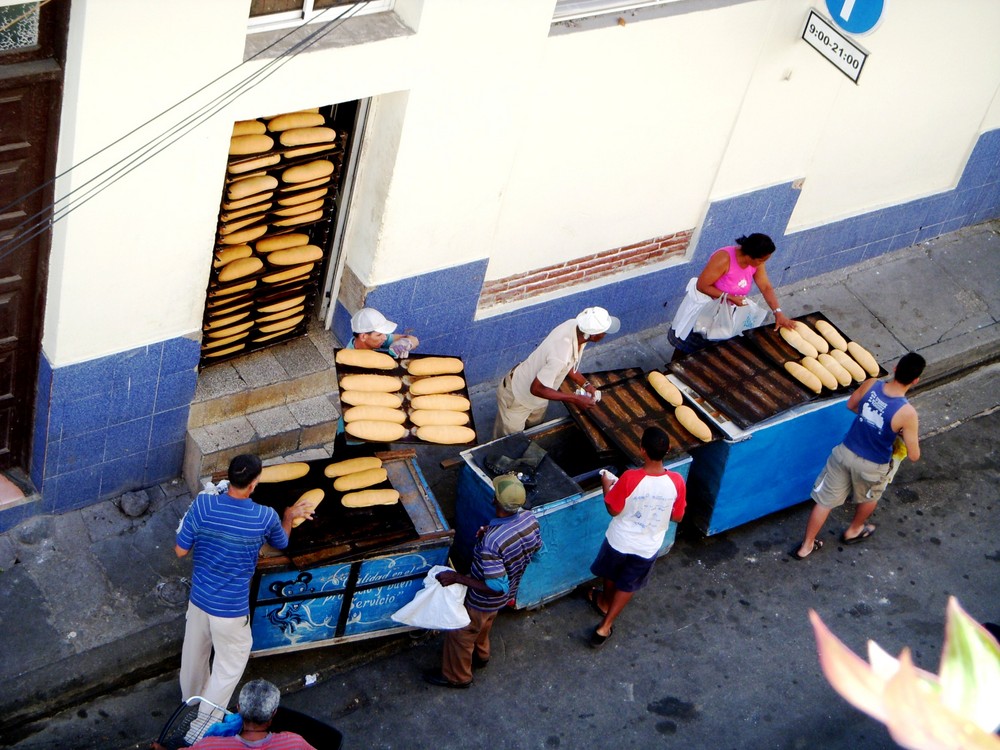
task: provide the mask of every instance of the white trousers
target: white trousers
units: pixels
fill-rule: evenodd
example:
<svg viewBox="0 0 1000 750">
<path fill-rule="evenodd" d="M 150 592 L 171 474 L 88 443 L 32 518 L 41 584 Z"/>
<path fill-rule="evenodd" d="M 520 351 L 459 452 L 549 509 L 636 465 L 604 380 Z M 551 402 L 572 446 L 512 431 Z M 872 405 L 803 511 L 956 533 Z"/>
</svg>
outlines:
<svg viewBox="0 0 1000 750">
<path fill-rule="evenodd" d="M 495 439 L 520 432 L 527 428 L 535 426 L 543 422 L 549 405 L 547 402 L 539 408 L 523 405 L 514 395 L 511 386 L 511 371 L 501 381 L 497 389 L 497 414 L 495 420 L 493 432 L 493 439 Z"/>
<path fill-rule="evenodd" d="M 189 601 L 181 660 L 180 681 L 183 701 L 193 696 L 200 696 L 222 707 L 227 707 L 243 674 L 252 646 L 252 635 L 248 617 L 227 618 L 211 616 Z M 210 667 L 210 657 L 214 647 L 215 654 Z"/>
</svg>

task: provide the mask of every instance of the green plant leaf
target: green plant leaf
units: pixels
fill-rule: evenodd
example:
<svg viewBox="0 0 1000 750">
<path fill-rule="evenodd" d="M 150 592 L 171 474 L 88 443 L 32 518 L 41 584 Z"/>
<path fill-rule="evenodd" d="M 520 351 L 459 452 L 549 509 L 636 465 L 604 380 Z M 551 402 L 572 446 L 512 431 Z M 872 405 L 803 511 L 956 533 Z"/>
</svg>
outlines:
<svg viewBox="0 0 1000 750">
<path fill-rule="evenodd" d="M 954 596 L 948 599 L 945 639 L 939 676 L 943 703 L 953 711 L 969 719 L 982 729 L 992 733 L 1000 724 L 1000 646 L 987 631 L 965 612 Z"/>
</svg>

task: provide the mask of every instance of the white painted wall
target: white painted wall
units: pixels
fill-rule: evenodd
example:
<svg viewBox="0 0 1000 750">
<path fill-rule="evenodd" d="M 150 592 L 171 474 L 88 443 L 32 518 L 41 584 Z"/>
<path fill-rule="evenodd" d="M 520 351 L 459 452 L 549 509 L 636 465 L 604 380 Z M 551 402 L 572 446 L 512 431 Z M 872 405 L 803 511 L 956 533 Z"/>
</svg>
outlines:
<svg viewBox="0 0 1000 750">
<path fill-rule="evenodd" d="M 370 285 L 489 257 L 488 279 L 496 278 L 696 226 L 710 201 L 800 178 L 806 180 L 792 224 L 804 228 L 946 189 L 954 184 L 980 132 L 1000 126 L 1000 48 L 992 34 L 1000 25 L 1000 2 L 973 0 L 949 4 L 946 17 L 932 0 L 893 2 L 880 29 L 861 40 L 872 54 L 857 87 L 799 39 L 811 0 L 762 0 L 596 30 L 549 36 L 553 0 L 399 0 L 401 15 L 417 28 L 416 35 L 304 53 L 177 143 L 55 224 L 43 348 L 56 367 L 183 335 L 198 334 L 232 121 L 372 96 L 373 106 L 345 240 L 347 263 L 363 282 Z M 64 196 L 266 63 L 242 65 L 248 0 L 74 0 L 58 171 L 64 171 L 229 70 L 237 69 L 187 103 L 73 171 L 60 181 L 58 194 Z"/>
</svg>

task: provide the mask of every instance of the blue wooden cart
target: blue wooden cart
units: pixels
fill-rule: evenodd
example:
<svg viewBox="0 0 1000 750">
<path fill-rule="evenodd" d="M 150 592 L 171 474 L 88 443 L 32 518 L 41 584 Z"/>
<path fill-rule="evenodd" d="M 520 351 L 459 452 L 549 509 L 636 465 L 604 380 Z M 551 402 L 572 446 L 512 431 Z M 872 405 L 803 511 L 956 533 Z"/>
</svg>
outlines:
<svg viewBox="0 0 1000 750">
<path fill-rule="evenodd" d="M 573 420 L 565 418 L 462 452 L 464 462 L 459 472 L 454 543 L 451 556 L 459 569 L 468 567 L 478 528 L 494 517 L 492 481 L 481 462 L 488 456 L 505 452 L 518 455 L 523 449 L 519 442 L 534 441 L 548 452 L 536 475 L 537 488 L 526 504 L 538 518 L 544 546 L 524 573 L 514 605 L 517 609 L 533 608 L 566 594 L 592 578 L 589 568 L 601 546 L 610 518 L 605 508 L 598 470 L 605 467 L 619 474 L 630 466 L 622 456 L 610 460 L 599 457 Z M 685 452 L 667 459 L 664 466 L 686 477 L 691 459 Z M 665 554 L 674 543 L 676 524 L 671 522 L 659 555 Z"/>
<path fill-rule="evenodd" d="M 390 616 L 422 589 L 424 576 L 434 565 L 446 565 L 454 533 L 447 524 L 411 449 L 381 454 L 390 484 L 400 492 L 400 502 L 414 530 L 405 541 L 387 542 L 375 527 L 370 536 L 304 554 L 262 558 L 251 586 L 252 656 L 285 652 L 413 630 L 391 620 Z M 309 531 L 304 524 L 294 531 L 293 538 Z M 321 505 L 316 513 L 323 513 L 326 506 Z M 327 503 L 340 502 L 335 497 Z"/>
</svg>

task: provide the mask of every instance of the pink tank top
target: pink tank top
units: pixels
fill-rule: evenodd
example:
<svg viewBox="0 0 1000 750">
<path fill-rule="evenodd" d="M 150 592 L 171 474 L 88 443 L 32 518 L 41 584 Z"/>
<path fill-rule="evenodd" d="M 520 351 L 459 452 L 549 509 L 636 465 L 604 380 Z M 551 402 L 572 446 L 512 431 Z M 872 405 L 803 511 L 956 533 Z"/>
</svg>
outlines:
<svg viewBox="0 0 1000 750">
<path fill-rule="evenodd" d="M 726 294 L 743 296 L 750 293 L 753 283 L 753 278 L 757 270 L 755 266 L 749 265 L 745 268 L 741 268 L 736 258 L 736 245 L 722 248 L 729 256 L 729 269 L 715 282 L 714 286 Z"/>
</svg>

